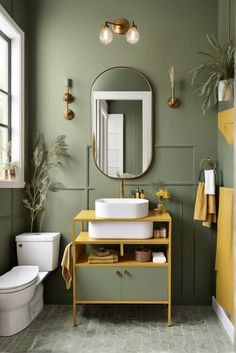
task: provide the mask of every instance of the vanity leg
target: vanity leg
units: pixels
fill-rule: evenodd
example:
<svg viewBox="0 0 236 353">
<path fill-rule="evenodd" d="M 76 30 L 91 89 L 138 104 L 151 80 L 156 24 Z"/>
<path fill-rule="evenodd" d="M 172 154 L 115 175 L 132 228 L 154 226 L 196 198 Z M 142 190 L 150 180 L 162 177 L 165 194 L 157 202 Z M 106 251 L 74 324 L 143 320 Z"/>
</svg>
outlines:
<svg viewBox="0 0 236 353">
<path fill-rule="evenodd" d="M 73 327 L 77 326 L 76 310 L 76 304 L 73 303 Z"/>
<path fill-rule="evenodd" d="M 171 303 L 168 303 L 168 327 L 173 326 L 173 323 L 171 319 Z"/>
<path fill-rule="evenodd" d="M 73 236 L 72 250 L 73 258 L 73 279 L 72 277 L 73 285 L 73 327 L 77 326 L 76 303 L 76 284 L 77 286 L 76 279 L 76 248 L 75 241 L 76 229 L 75 222 L 73 222 L 73 230 L 72 228 Z"/>
</svg>

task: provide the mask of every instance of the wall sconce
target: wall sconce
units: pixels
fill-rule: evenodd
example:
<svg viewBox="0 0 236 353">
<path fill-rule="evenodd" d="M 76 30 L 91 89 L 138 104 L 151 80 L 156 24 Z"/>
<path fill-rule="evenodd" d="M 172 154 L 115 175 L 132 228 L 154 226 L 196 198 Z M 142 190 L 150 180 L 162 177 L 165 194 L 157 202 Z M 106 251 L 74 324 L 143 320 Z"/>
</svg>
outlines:
<svg viewBox="0 0 236 353">
<path fill-rule="evenodd" d="M 178 108 L 180 104 L 180 100 L 179 99 L 175 97 L 175 86 L 174 67 L 172 66 L 169 71 L 170 80 L 171 84 L 171 96 L 168 100 L 168 106 L 173 109 Z"/>
<path fill-rule="evenodd" d="M 68 78 L 66 78 L 65 81 L 65 85 L 66 91 L 63 97 L 63 101 L 67 102 L 66 103 L 66 110 L 64 112 L 64 118 L 67 120 L 72 120 L 74 117 L 74 113 L 68 106 L 74 101 L 74 97 L 73 96 L 70 92 L 70 90 L 72 87 L 72 79 Z"/>
<path fill-rule="evenodd" d="M 109 21 L 105 21 L 102 26 L 101 29 L 100 33 L 99 38 L 102 43 L 106 45 L 110 43 L 112 41 L 113 37 L 113 32 L 117 34 L 121 34 L 122 35 L 126 34 L 126 39 L 128 43 L 133 44 L 137 43 L 139 40 L 140 35 L 137 29 L 137 27 L 133 20 L 130 25 L 129 21 L 123 18 L 118 18 L 120 19 L 117 19 L 113 22 Z M 111 29 L 110 27 L 109 25 L 111 25 Z"/>
</svg>

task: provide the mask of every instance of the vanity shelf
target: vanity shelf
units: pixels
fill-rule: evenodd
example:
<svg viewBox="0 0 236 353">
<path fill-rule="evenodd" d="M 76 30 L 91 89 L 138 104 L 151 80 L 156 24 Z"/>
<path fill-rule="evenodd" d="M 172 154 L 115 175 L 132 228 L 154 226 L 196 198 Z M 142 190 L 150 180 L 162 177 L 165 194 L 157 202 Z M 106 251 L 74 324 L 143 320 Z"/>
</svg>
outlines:
<svg viewBox="0 0 236 353">
<path fill-rule="evenodd" d="M 164 263 L 153 263 L 152 261 L 148 262 L 139 262 L 135 260 L 135 256 L 134 253 L 129 253 L 123 256 L 119 257 L 119 261 L 117 263 L 105 264 L 92 264 L 88 263 L 88 255 L 90 254 L 84 253 L 79 258 L 76 262 L 76 267 L 86 266 L 91 267 L 93 266 L 98 267 L 102 267 L 106 266 L 111 267 L 116 267 L 125 266 L 138 267 L 142 266 L 143 267 L 168 267 L 168 262 Z"/>
<path fill-rule="evenodd" d="M 171 241 L 172 221 L 171 216 L 167 213 L 157 215 L 154 211 L 150 211 L 148 216 L 144 218 L 132 219 L 115 219 L 95 218 L 95 210 L 83 210 L 78 215 L 73 218 L 73 322 L 73 326 L 77 326 L 76 313 L 76 304 L 87 304 L 102 303 L 110 304 L 114 303 L 125 304 L 168 304 L 168 325 L 172 326 L 171 315 Z M 85 224 L 90 221 L 95 222 L 154 222 L 154 225 L 161 223 L 165 223 L 167 230 L 167 238 L 133 239 L 100 239 L 90 238 L 88 233 L 85 229 Z M 114 244 L 119 256 L 118 263 L 100 264 L 90 264 L 88 261 L 88 254 L 85 247 L 94 245 L 110 246 Z M 164 249 L 167 259 L 167 263 L 140 262 L 136 261 L 134 252 L 129 252 L 133 245 L 147 245 L 155 251 L 160 251 L 160 249 Z M 80 224 L 80 234 L 77 233 L 77 225 Z"/>
</svg>

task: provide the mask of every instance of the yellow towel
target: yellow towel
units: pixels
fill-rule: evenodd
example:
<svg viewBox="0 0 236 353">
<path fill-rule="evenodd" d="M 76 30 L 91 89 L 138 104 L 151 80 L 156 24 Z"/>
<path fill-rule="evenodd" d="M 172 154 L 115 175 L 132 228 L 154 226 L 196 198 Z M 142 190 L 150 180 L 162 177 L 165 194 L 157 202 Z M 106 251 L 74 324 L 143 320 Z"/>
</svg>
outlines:
<svg viewBox="0 0 236 353">
<path fill-rule="evenodd" d="M 72 243 L 69 243 L 65 248 L 61 264 L 62 268 L 62 276 L 64 279 L 66 284 L 66 288 L 69 289 L 70 289 L 71 285 L 73 269 L 72 256 L 71 252 L 72 248 Z"/>
<path fill-rule="evenodd" d="M 205 192 L 205 183 L 201 182 L 199 182 L 196 198 L 195 204 L 194 215 L 194 220 L 199 220 L 203 221 L 202 225 L 209 228 L 211 227 L 211 222 L 216 223 L 216 210 L 215 195 L 206 195 Z"/>
</svg>

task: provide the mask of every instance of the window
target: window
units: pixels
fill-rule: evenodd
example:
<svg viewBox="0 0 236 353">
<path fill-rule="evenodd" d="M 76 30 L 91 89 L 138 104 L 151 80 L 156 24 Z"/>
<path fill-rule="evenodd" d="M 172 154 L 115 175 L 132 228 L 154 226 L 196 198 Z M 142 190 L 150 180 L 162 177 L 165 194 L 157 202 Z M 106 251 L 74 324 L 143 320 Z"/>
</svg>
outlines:
<svg viewBox="0 0 236 353">
<path fill-rule="evenodd" d="M 7 145 L 11 138 L 11 68 L 11 41 L 4 33 L 0 32 L 0 160 L 4 161 L 5 157 L 3 152 L 7 150 Z"/>
<path fill-rule="evenodd" d="M 10 162 L 16 164 L 16 177 L 7 179 L 5 173 L 0 170 L 0 188 L 24 188 L 24 34 L 22 31 L 0 4 L 0 167 L 4 167 L 8 161 L 7 152 L 9 145 L 11 145 L 11 151 Z"/>
</svg>

